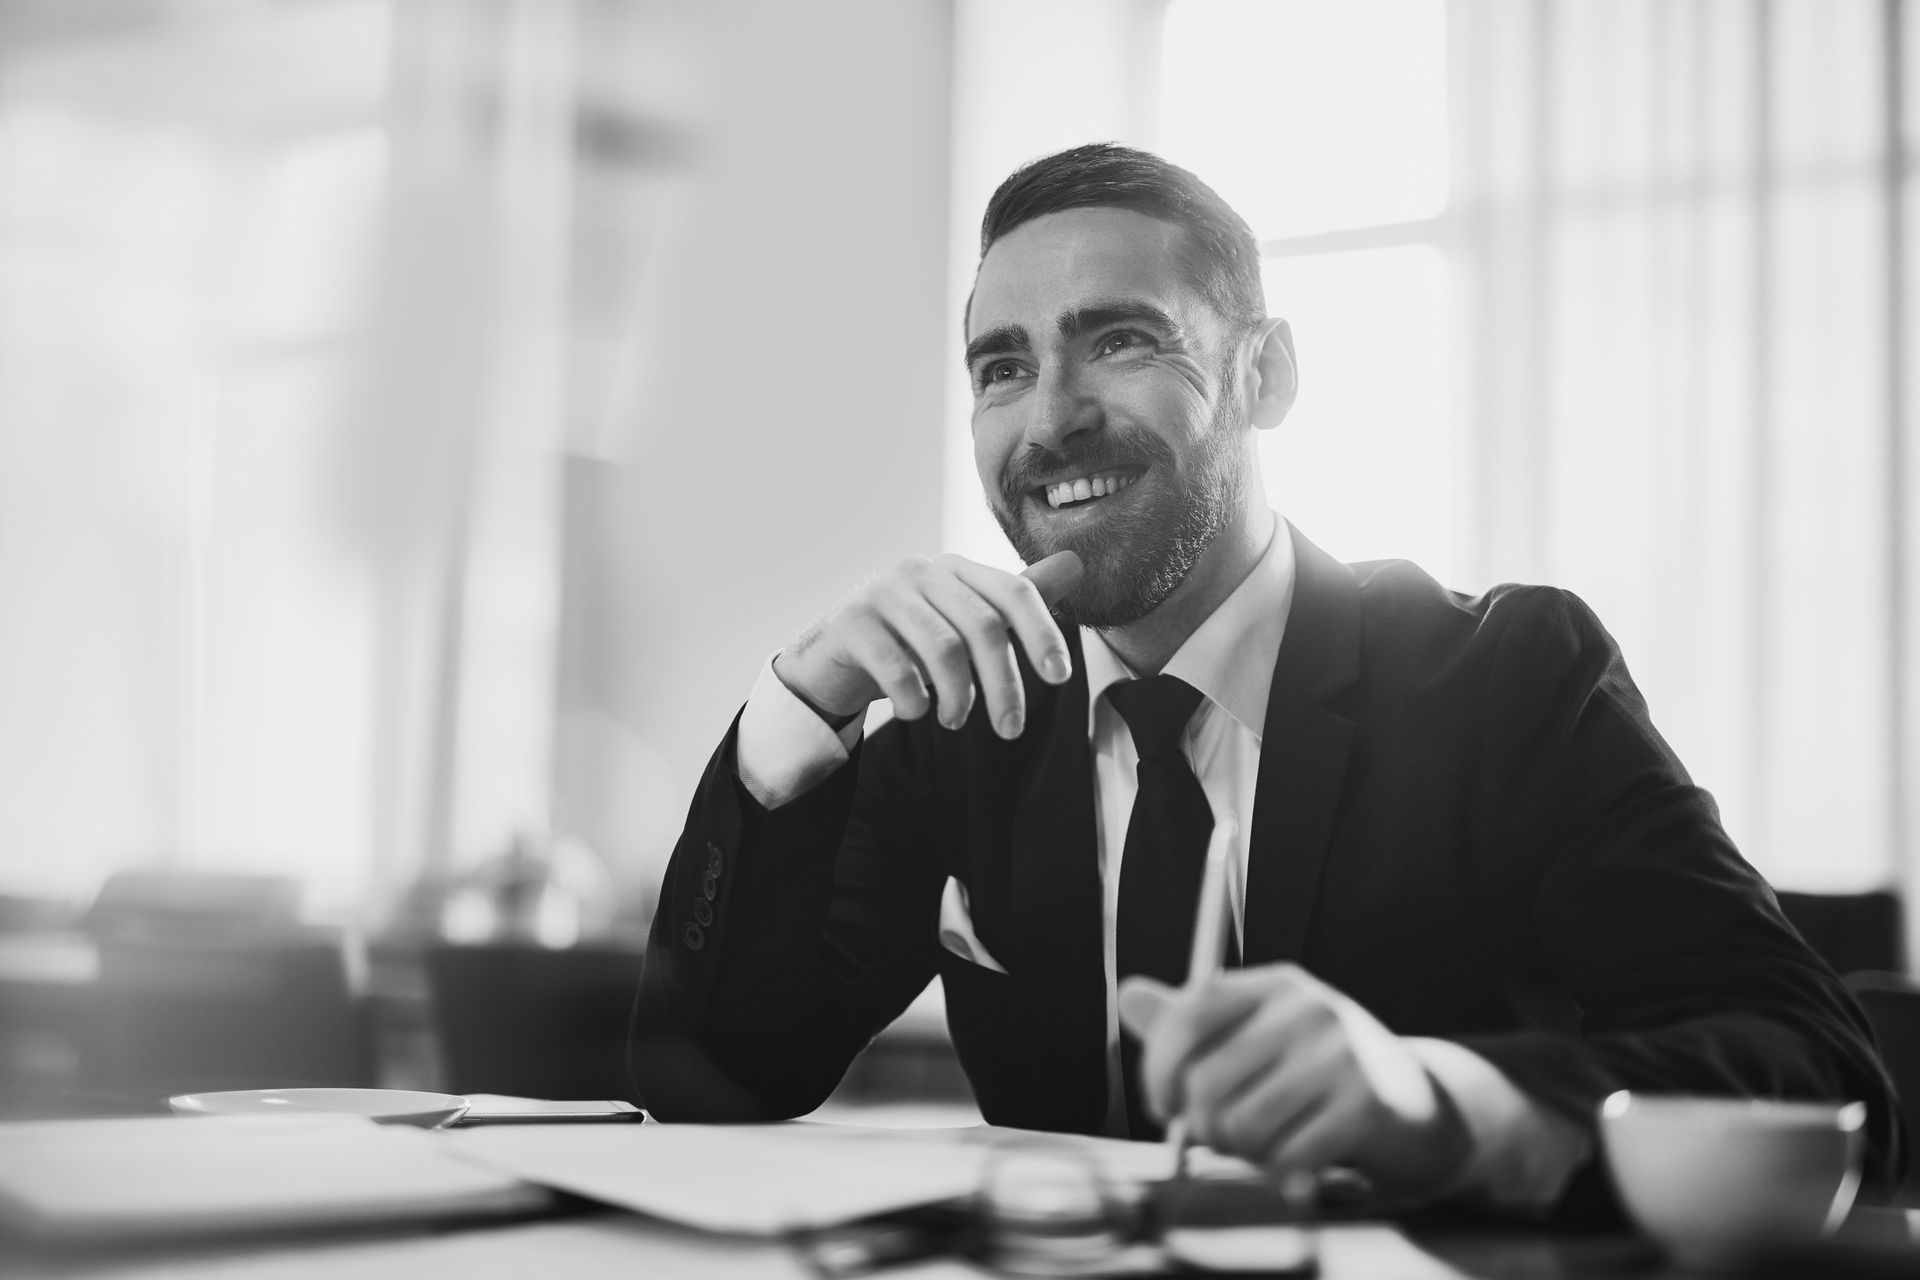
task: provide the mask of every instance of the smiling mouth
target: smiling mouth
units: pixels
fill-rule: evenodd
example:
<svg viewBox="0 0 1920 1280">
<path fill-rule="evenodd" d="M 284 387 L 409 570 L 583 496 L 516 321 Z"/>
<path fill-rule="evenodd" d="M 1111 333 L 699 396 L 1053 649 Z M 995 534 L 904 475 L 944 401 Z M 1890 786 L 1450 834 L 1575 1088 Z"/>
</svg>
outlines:
<svg viewBox="0 0 1920 1280">
<path fill-rule="evenodd" d="M 1033 492 L 1052 508 L 1057 509 L 1089 505 L 1129 487 L 1144 475 L 1146 468 L 1136 466 L 1097 472 L 1040 486 Z"/>
</svg>

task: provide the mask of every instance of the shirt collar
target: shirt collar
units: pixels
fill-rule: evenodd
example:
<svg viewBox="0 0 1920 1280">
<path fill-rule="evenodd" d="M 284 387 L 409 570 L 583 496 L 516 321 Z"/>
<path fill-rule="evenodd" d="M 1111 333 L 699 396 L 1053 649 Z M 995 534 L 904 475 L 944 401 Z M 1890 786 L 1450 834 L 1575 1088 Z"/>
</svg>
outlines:
<svg viewBox="0 0 1920 1280">
<path fill-rule="evenodd" d="M 1292 601 L 1296 571 L 1292 541 L 1285 522 L 1274 517 L 1266 551 L 1247 576 L 1179 648 L 1163 670 L 1198 689 L 1259 739 L 1263 734 L 1271 681 Z M 1135 675 L 1095 629 L 1082 628 L 1083 658 L 1089 684 L 1089 735 L 1101 695 L 1113 684 Z"/>
</svg>

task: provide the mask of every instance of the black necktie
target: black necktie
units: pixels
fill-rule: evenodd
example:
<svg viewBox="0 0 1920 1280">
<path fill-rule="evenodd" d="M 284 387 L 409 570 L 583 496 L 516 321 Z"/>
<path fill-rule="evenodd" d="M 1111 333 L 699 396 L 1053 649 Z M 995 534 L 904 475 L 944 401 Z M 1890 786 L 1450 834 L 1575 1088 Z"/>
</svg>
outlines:
<svg viewBox="0 0 1920 1280">
<path fill-rule="evenodd" d="M 1118 978 L 1141 973 L 1178 986 L 1186 979 L 1195 913 L 1214 816 L 1201 786 L 1179 745 L 1186 726 L 1202 698 L 1200 692 L 1176 677 L 1161 675 L 1110 686 L 1106 696 L 1128 725 L 1138 752 L 1137 795 L 1130 816 L 1122 859 L 1116 944 Z M 1138 1045 L 1130 1036 L 1122 1035 L 1122 1070 L 1130 1133 L 1135 1140 L 1159 1138 L 1161 1129 L 1146 1114 L 1137 1081 Z"/>
</svg>

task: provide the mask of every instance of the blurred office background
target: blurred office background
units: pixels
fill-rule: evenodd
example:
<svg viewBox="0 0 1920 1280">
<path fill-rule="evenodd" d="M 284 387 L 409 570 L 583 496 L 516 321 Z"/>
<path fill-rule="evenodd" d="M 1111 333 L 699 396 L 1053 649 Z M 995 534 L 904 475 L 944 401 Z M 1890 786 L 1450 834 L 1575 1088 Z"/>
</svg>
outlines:
<svg viewBox="0 0 1920 1280">
<path fill-rule="evenodd" d="M 865 572 L 944 547 L 1011 564 L 972 474 L 959 326 L 986 195 L 1022 159 L 1093 138 L 1147 145 L 1194 169 L 1248 217 L 1266 250 L 1269 309 L 1292 320 L 1304 376 L 1298 408 L 1261 454 L 1274 506 L 1340 558 L 1410 557 L 1461 591 L 1519 579 L 1577 590 L 1616 634 L 1661 726 L 1755 864 L 1782 890 L 1847 896 L 1920 888 L 1920 461 L 1916 461 L 1912 147 L 1920 125 L 1920 13 L 1909 0 L 167 0 L 163 0 L 0 0 L 0 989 L 0 1077 L 56 1089 L 193 1081 L 88 1064 L 153 1060 L 128 1031 L 169 992 L 219 1023 L 208 989 L 311 990 L 361 1036 L 321 1075 L 552 1093 L 557 1078 L 499 1067 L 504 1044 L 565 1043 L 546 990 L 585 992 L 573 1028 L 613 1022 L 692 783 L 768 655 Z M 469 996 L 519 984 L 528 1012 L 505 1032 Z M 340 1039 L 316 1030 L 287 1060 L 331 1063 Z M 59 992 L 110 992 L 83 1028 Z M 580 968 L 487 971 L 501 954 Z M 1900 966 L 1896 925 L 1875 966 Z"/>
</svg>

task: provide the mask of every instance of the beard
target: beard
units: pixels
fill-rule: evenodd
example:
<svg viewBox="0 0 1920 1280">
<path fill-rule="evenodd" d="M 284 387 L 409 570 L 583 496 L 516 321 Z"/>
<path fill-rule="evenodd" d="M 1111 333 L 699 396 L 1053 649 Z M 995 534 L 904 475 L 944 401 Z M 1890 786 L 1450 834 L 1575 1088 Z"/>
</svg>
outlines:
<svg viewBox="0 0 1920 1280">
<path fill-rule="evenodd" d="M 1247 459 L 1238 386 L 1226 386 L 1211 423 L 1182 470 L 1171 447 L 1158 435 L 1136 426 L 1112 427 L 1072 438 L 1062 451 L 1033 444 L 1010 463 L 1001 481 L 1000 501 L 988 503 L 1005 536 L 1028 565 L 1063 550 L 1075 550 L 1086 569 L 1081 585 L 1054 610 L 1066 623 L 1102 629 L 1126 626 L 1150 614 L 1178 588 L 1205 550 L 1242 512 Z M 1127 466 L 1147 466 L 1149 472 L 1123 493 L 1132 495 L 1126 509 L 1110 513 L 1093 528 L 1062 535 L 1042 531 L 1028 504 L 1030 496 L 1047 475 L 1084 474 Z"/>
</svg>

